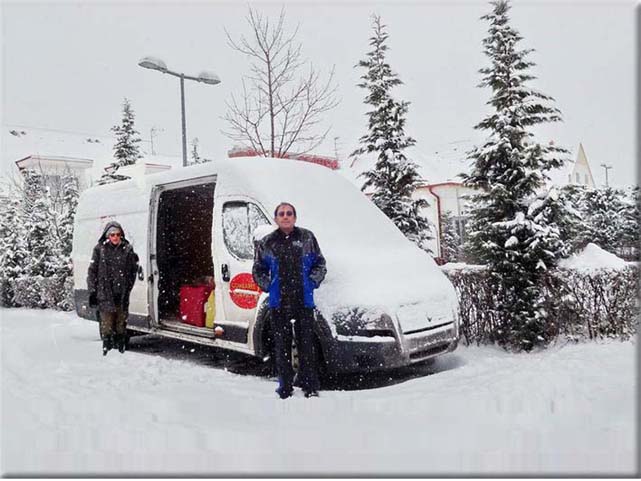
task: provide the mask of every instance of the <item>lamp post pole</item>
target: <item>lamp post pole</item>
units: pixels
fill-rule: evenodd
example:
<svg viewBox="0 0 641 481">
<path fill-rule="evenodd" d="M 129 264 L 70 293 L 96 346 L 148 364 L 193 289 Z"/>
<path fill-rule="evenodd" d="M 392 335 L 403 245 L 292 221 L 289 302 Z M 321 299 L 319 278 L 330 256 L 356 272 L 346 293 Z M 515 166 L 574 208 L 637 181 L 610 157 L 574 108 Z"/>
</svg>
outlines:
<svg viewBox="0 0 641 481">
<path fill-rule="evenodd" d="M 604 168 L 605 172 L 605 180 L 606 188 L 609 187 L 608 176 L 608 170 L 612 169 L 612 167 L 611 165 L 607 165 L 604 163 L 600 165 Z"/>
<path fill-rule="evenodd" d="M 152 57 L 145 57 L 139 61 L 138 65 L 144 68 L 155 70 L 180 78 L 181 112 L 182 144 L 182 151 L 183 167 L 187 166 L 187 147 L 186 124 L 185 104 L 184 81 L 186 79 L 213 85 L 219 84 L 221 79 L 215 74 L 204 71 L 200 73 L 198 77 L 188 76 L 183 73 L 170 71 L 162 60 Z"/>
<path fill-rule="evenodd" d="M 181 73 L 180 76 L 181 104 L 182 122 L 182 147 L 183 167 L 187 166 L 187 152 L 186 129 L 186 119 L 185 106 L 184 83 L 184 74 Z"/>
</svg>

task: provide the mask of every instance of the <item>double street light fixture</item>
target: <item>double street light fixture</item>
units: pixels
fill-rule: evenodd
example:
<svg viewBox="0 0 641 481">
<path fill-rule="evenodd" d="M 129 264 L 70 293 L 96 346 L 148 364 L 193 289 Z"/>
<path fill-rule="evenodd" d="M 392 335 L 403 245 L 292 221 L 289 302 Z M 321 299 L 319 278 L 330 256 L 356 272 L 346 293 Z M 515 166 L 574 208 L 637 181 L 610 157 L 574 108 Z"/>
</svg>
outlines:
<svg viewBox="0 0 641 481">
<path fill-rule="evenodd" d="M 138 66 L 157 71 L 180 78 L 181 103 L 182 123 L 182 144 L 183 166 L 187 166 L 187 143 L 186 130 L 185 107 L 184 82 L 185 79 L 199 82 L 211 85 L 215 85 L 220 83 L 219 77 L 214 73 L 206 71 L 201 72 L 197 77 L 190 76 L 183 73 L 171 71 L 167 67 L 164 61 L 154 57 L 144 57 L 138 62 Z"/>
</svg>

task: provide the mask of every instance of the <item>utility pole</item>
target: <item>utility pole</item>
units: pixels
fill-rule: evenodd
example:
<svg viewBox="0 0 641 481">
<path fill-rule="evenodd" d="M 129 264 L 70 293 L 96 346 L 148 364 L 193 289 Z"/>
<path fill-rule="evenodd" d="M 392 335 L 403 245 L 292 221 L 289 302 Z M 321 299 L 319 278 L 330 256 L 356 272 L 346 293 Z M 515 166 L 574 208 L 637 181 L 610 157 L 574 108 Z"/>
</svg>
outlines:
<svg viewBox="0 0 641 481">
<path fill-rule="evenodd" d="M 608 170 L 613 168 L 612 167 L 611 165 L 607 165 L 604 163 L 600 165 L 605 169 L 605 179 L 606 179 L 605 183 L 606 187 L 609 187 L 608 176 Z"/>
</svg>

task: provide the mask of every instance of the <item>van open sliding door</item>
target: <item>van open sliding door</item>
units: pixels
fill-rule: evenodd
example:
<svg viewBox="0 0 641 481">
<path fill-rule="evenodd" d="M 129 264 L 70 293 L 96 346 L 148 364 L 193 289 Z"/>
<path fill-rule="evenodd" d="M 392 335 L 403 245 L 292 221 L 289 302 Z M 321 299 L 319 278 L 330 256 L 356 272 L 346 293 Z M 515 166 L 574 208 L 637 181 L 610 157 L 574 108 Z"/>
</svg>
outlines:
<svg viewBox="0 0 641 481">
<path fill-rule="evenodd" d="M 201 285 L 213 278 L 214 270 L 212 255 L 212 234 L 214 199 L 216 176 L 209 176 L 158 185 L 152 191 L 150 210 L 149 259 L 151 274 L 149 286 L 150 309 L 154 326 L 158 328 L 166 328 L 192 334 L 213 337 L 213 330 L 209 334 L 205 327 L 197 327 L 184 323 L 180 313 L 180 290 L 185 286 Z"/>
</svg>

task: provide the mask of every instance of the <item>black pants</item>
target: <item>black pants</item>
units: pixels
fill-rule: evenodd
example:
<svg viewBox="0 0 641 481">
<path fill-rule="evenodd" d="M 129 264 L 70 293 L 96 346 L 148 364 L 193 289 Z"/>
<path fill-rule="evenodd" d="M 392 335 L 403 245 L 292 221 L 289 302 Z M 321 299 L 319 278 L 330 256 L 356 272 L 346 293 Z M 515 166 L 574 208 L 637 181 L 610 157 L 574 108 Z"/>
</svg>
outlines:
<svg viewBox="0 0 641 481">
<path fill-rule="evenodd" d="M 292 320 L 294 320 L 294 331 L 299 361 L 298 378 L 298 383 L 304 391 L 317 391 L 320 386 L 318 375 L 317 357 L 313 331 L 314 313 L 313 308 L 298 307 L 300 308 L 284 307 L 280 308 L 272 308 L 271 313 L 272 332 L 274 343 L 276 371 L 279 377 L 279 387 L 283 392 L 292 391 L 294 374 L 291 357 L 292 343 Z"/>
</svg>

